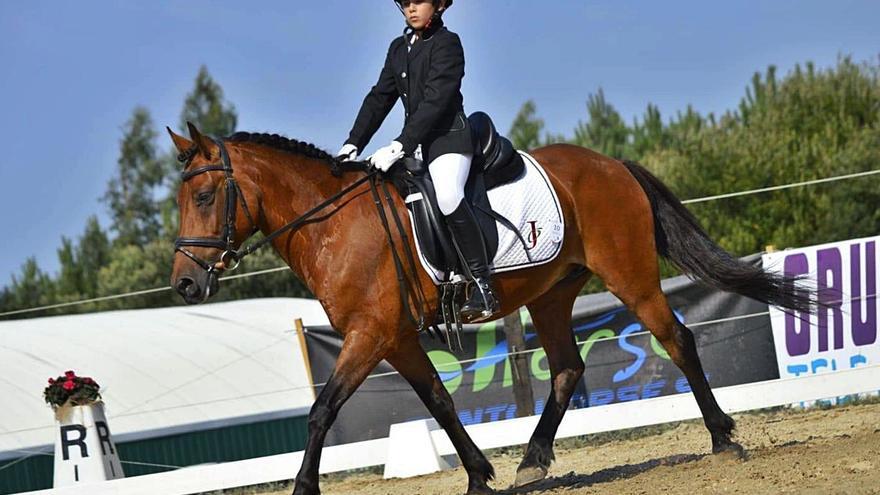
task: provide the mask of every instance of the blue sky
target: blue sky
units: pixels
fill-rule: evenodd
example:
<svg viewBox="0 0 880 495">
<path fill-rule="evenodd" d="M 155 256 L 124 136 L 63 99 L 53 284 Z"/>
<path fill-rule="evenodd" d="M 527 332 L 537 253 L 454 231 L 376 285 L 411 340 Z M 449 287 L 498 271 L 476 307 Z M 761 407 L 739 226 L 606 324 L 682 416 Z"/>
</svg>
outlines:
<svg viewBox="0 0 880 495">
<path fill-rule="evenodd" d="M 61 236 L 80 236 L 88 216 L 96 213 L 107 227 L 106 207 L 99 200 L 116 165 L 121 127 L 137 104 L 149 108 L 158 128 L 177 125 L 182 102 L 200 65 L 205 64 L 239 111 L 239 130 L 278 132 L 335 151 L 345 138 L 364 94 L 375 80 L 390 39 L 401 32 L 403 24 L 390 0 L 352 0 L 233 2 L 229 1 L 69 2 L 4 0 L 0 5 L 0 134 L 4 138 L 0 154 L 0 206 L 4 252 L 0 265 L 0 285 L 7 283 L 27 256 L 35 255 L 43 268 L 54 273 Z M 791 0 L 718 2 L 692 1 L 613 1 L 458 0 L 445 19 L 464 41 L 467 63 L 464 91 L 466 111 L 487 110 L 505 132 L 522 103 L 533 98 L 549 132 L 568 134 L 585 115 L 586 96 L 602 86 L 608 100 L 630 121 L 650 103 L 658 104 L 665 118 L 691 104 L 700 112 L 722 112 L 737 105 L 752 74 L 774 63 L 784 74 L 796 63 L 811 60 L 823 68 L 834 64 L 838 54 L 851 54 L 857 61 L 876 60 L 880 52 L 880 2 Z M 367 150 L 386 143 L 398 133 L 402 118 L 399 108 L 394 111 Z M 163 133 L 159 142 L 164 149 L 170 145 Z"/>
</svg>

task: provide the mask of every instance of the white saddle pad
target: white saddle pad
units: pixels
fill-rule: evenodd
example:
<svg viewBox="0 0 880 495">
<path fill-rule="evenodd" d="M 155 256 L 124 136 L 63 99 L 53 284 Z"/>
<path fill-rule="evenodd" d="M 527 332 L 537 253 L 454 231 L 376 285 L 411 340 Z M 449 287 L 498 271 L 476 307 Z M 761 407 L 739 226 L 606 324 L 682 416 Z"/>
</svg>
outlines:
<svg viewBox="0 0 880 495">
<path fill-rule="evenodd" d="M 517 180 L 488 191 L 488 197 L 493 210 L 505 217 L 517 228 L 526 242 L 525 248 L 515 233 L 501 223 L 496 222 L 499 238 L 498 250 L 492 263 L 492 273 L 511 271 L 551 262 L 560 253 L 564 231 L 564 222 L 558 198 L 544 170 L 536 160 L 527 153 L 520 151 L 525 164 L 525 173 Z M 445 273 L 432 266 L 423 255 L 416 242 L 420 262 L 436 284 L 447 278 Z M 417 235 L 413 227 L 413 237 Z"/>
</svg>

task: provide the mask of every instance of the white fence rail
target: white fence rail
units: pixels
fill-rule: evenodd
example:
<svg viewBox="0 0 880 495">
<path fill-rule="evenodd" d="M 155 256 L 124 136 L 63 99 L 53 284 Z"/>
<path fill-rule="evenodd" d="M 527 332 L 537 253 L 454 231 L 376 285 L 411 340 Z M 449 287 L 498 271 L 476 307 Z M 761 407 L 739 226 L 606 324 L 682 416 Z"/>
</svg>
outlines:
<svg viewBox="0 0 880 495">
<path fill-rule="evenodd" d="M 192 467 L 169 472 L 97 483 L 88 486 L 88 493 L 98 495 L 132 495 L 160 493 L 170 495 L 181 495 L 293 479 L 301 463 L 302 451 L 241 461 Z M 385 464 L 386 477 L 410 476 L 439 469 L 447 465 L 439 458 L 455 453 L 454 448 L 443 430 L 437 429 L 432 421 L 424 421 L 422 425 L 395 425 L 389 438 L 324 448 L 320 470 L 321 474 Z M 868 366 L 849 370 L 795 378 L 767 381 L 714 389 L 719 403 L 726 412 L 736 412 L 870 392 L 880 390 L 880 366 Z M 701 415 L 690 393 L 569 411 L 559 428 L 557 438 L 561 438 L 697 418 Z M 534 416 L 468 426 L 467 431 L 482 450 L 526 443 L 540 418 Z M 83 493 L 84 485 L 28 493 L 43 495 L 63 495 Z M 431 441 L 411 442 L 412 433 L 419 429 L 427 433 L 420 438 Z M 396 448 L 407 448 L 407 452 L 389 451 Z M 400 437 L 408 432 L 411 438 Z"/>
</svg>

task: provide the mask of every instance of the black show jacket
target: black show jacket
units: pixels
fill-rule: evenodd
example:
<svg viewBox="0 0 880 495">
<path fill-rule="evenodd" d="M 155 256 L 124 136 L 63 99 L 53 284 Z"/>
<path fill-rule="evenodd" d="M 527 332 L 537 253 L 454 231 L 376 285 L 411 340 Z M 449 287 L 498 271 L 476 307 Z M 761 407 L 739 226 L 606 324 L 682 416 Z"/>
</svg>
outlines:
<svg viewBox="0 0 880 495">
<path fill-rule="evenodd" d="M 415 42 L 408 52 L 405 37 L 397 37 L 391 43 L 378 81 L 372 88 L 365 98 L 346 143 L 353 144 L 363 151 L 399 97 L 403 101 L 406 118 L 402 132 L 396 140 L 402 144 L 405 153 L 410 154 L 422 143 L 424 159 L 429 162 L 443 153 L 473 153 L 473 138 L 463 110 L 463 98 L 460 90 L 464 72 L 464 55 L 459 36 L 440 25 Z"/>
</svg>

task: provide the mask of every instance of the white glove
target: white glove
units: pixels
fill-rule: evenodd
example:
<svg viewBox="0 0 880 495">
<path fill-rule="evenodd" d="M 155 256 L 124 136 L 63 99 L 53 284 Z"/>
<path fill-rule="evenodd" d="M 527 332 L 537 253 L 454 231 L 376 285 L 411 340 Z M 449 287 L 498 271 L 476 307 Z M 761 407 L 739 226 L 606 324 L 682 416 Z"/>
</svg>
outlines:
<svg viewBox="0 0 880 495">
<path fill-rule="evenodd" d="M 347 143 L 343 145 L 341 149 L 337 152 L 336 157 L 341 158 L 343 162 L 354 161 L 357 157 L 358 153 L 358 149 L 355 145 Z"/>
<path fill-rule="evenodd" d="M 375 167 L 383 172 L 387 172 L 391 167 L 395 163 L 404 156 L 403 145 L 397 141 L 393 141 L 390 145 L 383 147 L 376 151 L 369 159 L 370 163 Z"/>
</svg>

